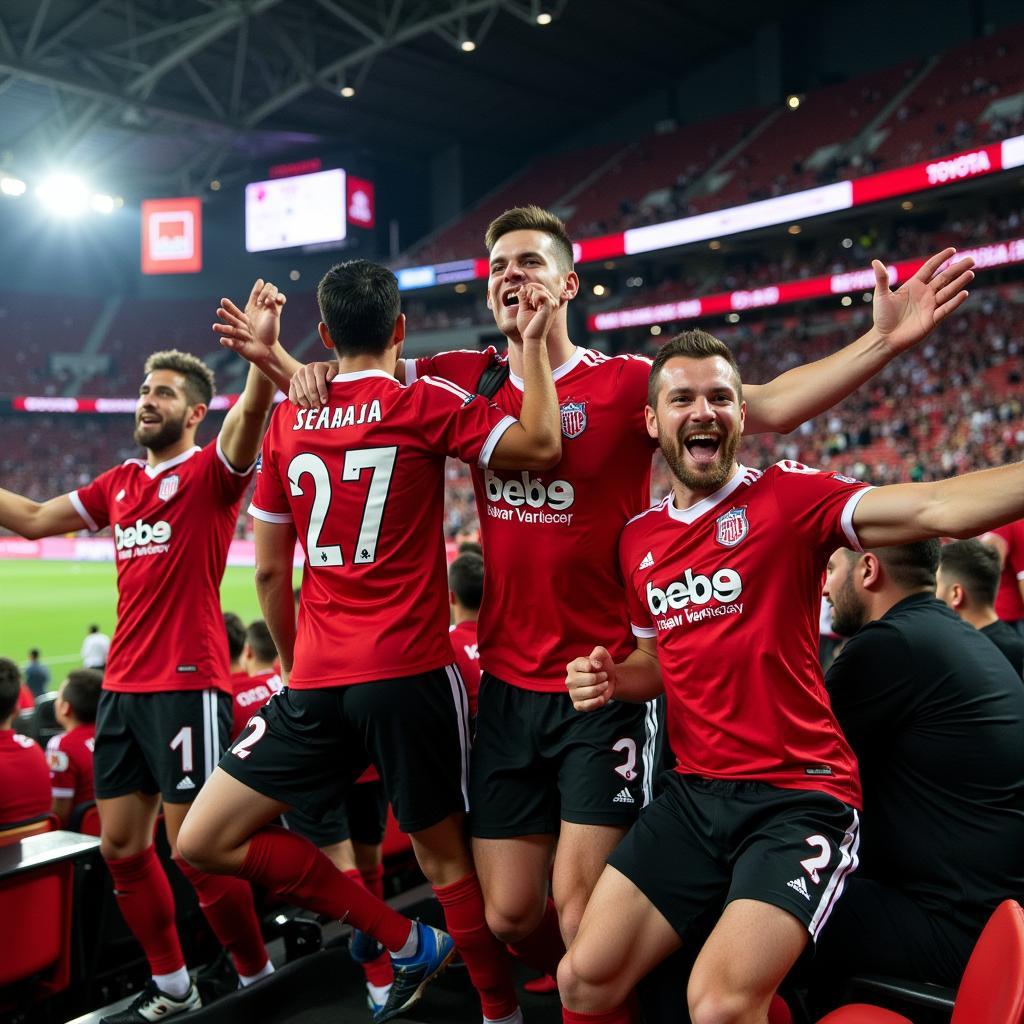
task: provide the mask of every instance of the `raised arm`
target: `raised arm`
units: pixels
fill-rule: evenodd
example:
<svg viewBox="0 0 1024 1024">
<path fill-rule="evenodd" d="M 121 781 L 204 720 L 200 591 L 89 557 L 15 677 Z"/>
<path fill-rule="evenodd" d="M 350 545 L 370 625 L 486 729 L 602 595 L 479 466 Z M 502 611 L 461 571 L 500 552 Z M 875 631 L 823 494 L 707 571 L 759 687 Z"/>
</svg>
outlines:
<svg viewBox="0 0 1024 1024">
<path fill-rule="evenodd" d="M 223 298 L 217 314 L 224 323 L 214 325 L 214 329 L 221 337 L 221 343 L 246 358 L 251 363 L 242 395 L 226 416 L 220 432 L 221 451 L 234 468 L 241 470 L 251 466 L 258 452 L 266 420 L 276 389 L 271 373 L 298 364 L 279 344 L 280 318 L 286 298 L 272 283 L 259 279 L 255 282 L 244 312 L 229 299 Z"/>
<path fill-rule="evenodd" d="M 69 495 L 65 494 L 40 503 L 8 490 L 0 489 L 0 527 L 8 529 L 27 539 L 37 539 L 86 529 L 88 525 L 76 509 Z"/>
<path fill-rule="evenodd" d="M 1024 517 L 1024 462 L 985 470 L 941 481 L 882 486 L 866 492 L 855 507 L 852 524 L 864 548 L 908 543 L 934 537 L 971 538 L 999 525 Z"/>
<path fill-rule="evenodd" d="M 579 711 L 591 711 L 602 707 L 613 699 L 637 703 L 641 703 L 652 699 L 663 692 L 663 683 L 656 650 L 656 638 L 637 638 L 637 648 L 617 665 L 606 649 L 598 645 L 589 656 L 575 659 L 567 667 L 566 684 L 575 709 Z"/>
<path fill-rule="evenodd" d="M 271 523 L 255 518 L 254 530 L 256 562 L 255 585 L 262 613 L 280 657 L 284 682 L 291 672 L 296 631 L 296 619 L 292 583 L 292 565 L 296 536 L 293 523 Z"/>
<path fill-rule="evenodd" d="M 943 263 L 955 255 L 956 249 L 948 248 L 929 258 L 918 271 L 894 292 L 890 290 L 887 269 L 879 259 L 872 262 L 876 283 L 873 304 L 874 323 L 871 329 L 853 343 L 825 358 L 790 370 L 764 385 L 744 385 L 744 393 L 747 404 L 746 433 L 770 432 L 787 433 L 805 421 L 827 410 L 849 395 L 898 355 L 917 344 L 968 298 L 967 287 L 973 279 L 973 259 L 965 258 L 939 272 Z"/>
<path fill-rule="evenodd" d="M 489 461 L 491 467 L 497 469 L 545 469 L 556 465 L 561 457 L 561 430 L 557 395 L 548 356 L 546 338 L 558 306 L 555 296 L 542 285 L 532 281 L 520 288 L 517 315 L 517 326 L 523 341 L 523 402 L 518 423 L 511 426 L 499 440 Z"/>
</svg>

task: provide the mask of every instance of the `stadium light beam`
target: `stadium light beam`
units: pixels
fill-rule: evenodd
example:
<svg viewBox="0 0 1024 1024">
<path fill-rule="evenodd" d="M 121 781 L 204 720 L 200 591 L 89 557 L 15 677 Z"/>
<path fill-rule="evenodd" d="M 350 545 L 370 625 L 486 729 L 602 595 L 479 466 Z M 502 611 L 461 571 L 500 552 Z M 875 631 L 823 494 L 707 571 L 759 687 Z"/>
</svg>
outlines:
<svg viewBox="0 0 1024 1024">
<path fill-rule="evenodd" d="M 91 206 L 94 211 L 103 214 L 111 214 L 115 207 L 115 200 L 113 196 L 102 194 L 94 194 L 91 199 Z"/>
<path fill-rule="evenodd" d="M 0 192 L 6 195 L 14 197 L 21 196 L 26 192 L 27 186 L 23 180 L 17 178 L 5 176 L 0 178 Z"/>
<path fill-rule="evenodd" d="M 74 175 L 58 174 L 45 179 L 36 189 L 36 195 L 46 208 L 56 215 L 67 216 L 76 216 L 86 211 L 90 204 L 90 193 L 84 181 Z"/>
</svg>

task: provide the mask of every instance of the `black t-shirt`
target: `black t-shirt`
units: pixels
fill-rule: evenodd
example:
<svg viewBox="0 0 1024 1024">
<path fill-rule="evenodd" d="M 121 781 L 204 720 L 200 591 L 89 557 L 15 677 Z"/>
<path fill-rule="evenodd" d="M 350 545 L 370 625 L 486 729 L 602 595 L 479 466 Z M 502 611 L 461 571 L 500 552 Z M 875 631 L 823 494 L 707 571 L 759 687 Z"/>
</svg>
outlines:
<svg viewBox="0 0 1024 1024">
<path fill-rule="evenodd" d="M 1005 657 L 979 631 L 964 622 L 930 593 L 904 598 L 879 620 L 869 623 L 850 639 L 825 676 L 834 711 L 860 762 L 864 796 L 860 874 L 899 889 L 923 907 L 968 929 L 979 930 L 999 901 L 1024 896 L 1024 687 Z"/>
<path fill-rule="evenodd" d="M 1019 677 L 1024 675 L 1024 639 L 1016 628 L 1002 621 L 997 621 L 983 628 L 979 631 L 999 648 L 1010 662 Z"/>
</svg>

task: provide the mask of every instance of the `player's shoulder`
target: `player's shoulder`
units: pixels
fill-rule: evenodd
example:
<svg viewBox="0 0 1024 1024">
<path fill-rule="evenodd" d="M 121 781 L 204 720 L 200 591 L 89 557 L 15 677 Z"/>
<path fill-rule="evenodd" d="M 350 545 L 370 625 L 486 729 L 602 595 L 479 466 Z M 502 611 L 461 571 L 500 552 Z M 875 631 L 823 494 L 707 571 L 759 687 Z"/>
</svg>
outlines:
<svg viewBox="0 0 1024 1024">
<path fill-rule="evenodd" d="M 849 484 L 860 484 L 864 482 L 836 471 L 809 466 L 798 461 L 786 459 L 778 461 L 767 468 L 762 475 L 776 479 L 782 479 L 802 477 L 817 477 Z"/>
<path fill-rule="evenodd" d="M 406 387 L 406 391 L 410 397 L 410 401 L 421 403 L 441 403 L 450 405 L 454 399 L 463 404 L 467 404 L 477 397 L 474 393 L 445 377 L 429 374 L 418 378 Z"/>
<path fill-rule="evenodd" d="M 669 509 L 672 495 L 668 495 L 660 501 L 653 504 L 645 510 L 629 519 L 624 526 L 620 538 L 620 547 L 624 550 L 661 524 L 669 517 Z"/>
</svg>

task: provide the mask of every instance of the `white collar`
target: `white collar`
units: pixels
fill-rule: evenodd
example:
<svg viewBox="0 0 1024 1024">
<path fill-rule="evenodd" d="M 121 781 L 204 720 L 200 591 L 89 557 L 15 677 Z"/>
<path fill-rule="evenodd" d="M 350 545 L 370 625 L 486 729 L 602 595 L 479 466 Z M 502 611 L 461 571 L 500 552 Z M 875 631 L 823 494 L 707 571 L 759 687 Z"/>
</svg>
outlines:
<svg viewBox="0 0 1024 1024">
<path fill-rule="evenodd" d="M 669 495 L 666 508 L 672 518 L 687 525 L 691 525 L 703 515 L 714 508 L 735 492 L 741 485 L 748 480 L 748 469 L 739 464 L 732 478 L 716 492 L 702 499 L 685 509 L 681 510 L 676 507 L 674 491 Z"/>
<path fill-rule="evenodd" d="M 370 378 L 380 377 L 398 384 L 397 378 L 381 369 L 374 368 L 358 371 L 354 371 L 347 373 L 340 373 L 333 378 L 332 384 L 348 382 Z"/>
<path fill-rule="evenodd" d="M 556 382 L 574 369 L 582 359 L 586 351 L 585 349 L 579 346 L 574 346 L 573 354 L 563 364 L 552 370 L 552 378 Z M 524 390 L 524 382 L 522 378 L 518 376 L 510 370 L 509 375 L 509 379 L 512 384 L 520 390 Z"/>
<path fill-rule="evenodd" d="M 196 445 L 182 453 L 172 458 L 151 466 L 146 461 L 138 459 L 130 459 L 125 461 L 132 462 L 136 462 L 142 466 L 147 475 L 151 480 L 166 470 L 181 464 L 189 459 L 202 450 L 200 446 Z"/>
</svg>

